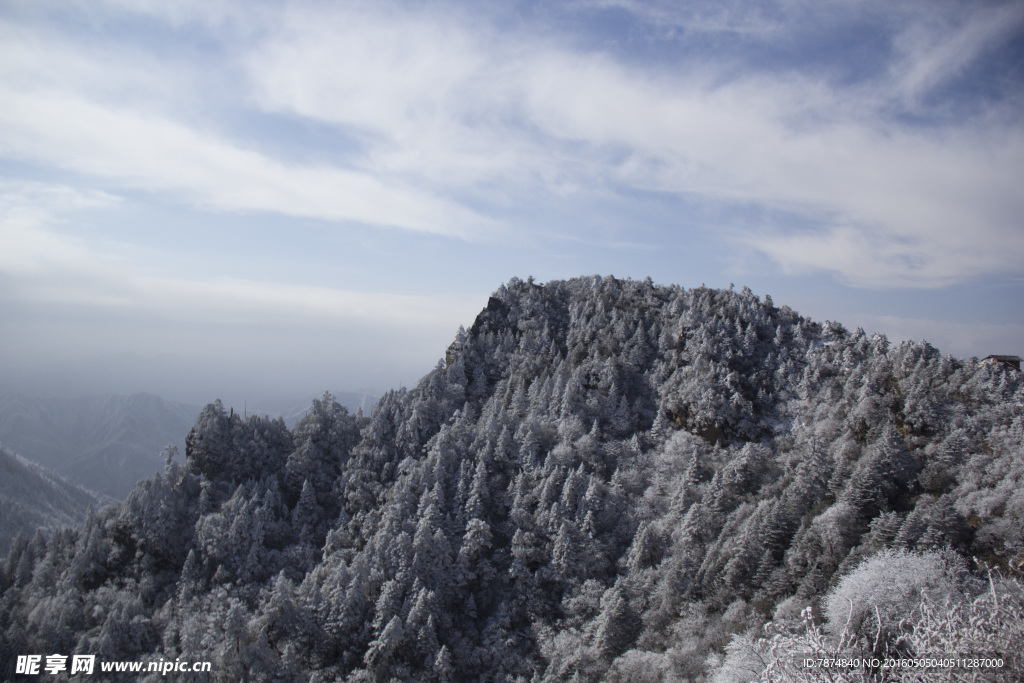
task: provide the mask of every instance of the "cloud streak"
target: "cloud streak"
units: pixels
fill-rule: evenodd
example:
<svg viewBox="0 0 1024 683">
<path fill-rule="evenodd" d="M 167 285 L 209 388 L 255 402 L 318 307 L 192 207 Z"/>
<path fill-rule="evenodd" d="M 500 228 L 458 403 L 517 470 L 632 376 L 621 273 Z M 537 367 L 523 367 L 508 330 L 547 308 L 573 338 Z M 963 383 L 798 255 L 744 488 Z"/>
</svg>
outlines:
<svg viewBox="0 0 1024 683">
<path fill-rule="evenodd" d="M 136 68 L 115 63 L 118 55 L 48 43 L 48 36 L 40 35 L 34 40 L 15 39 L 0 50 L 5 82 L 0 87 L 0 153 L 9 158 L 54 166 L 111 181 L 123 187 L 171 193 L 204 206 L 227 211 L 269 211 L 293 216 L 394 227 L 421 232 L 464 237 L 494 229 L 497 223 L 451 200 L 384 176 L 336 166 L 288 164 L 242 146 L 217 133 L 217 123 L 205 130 L 189 121 L 177 120 L 153 92 L 153 80 L 183 89 L 192 80 L 168 68 L 151 75 L 148 85 Z M 28 64 L 29 78 L 11 68 L 11 64 Z M 14 34 L 10 26 L 3 27 L 4 36 Z"/>
<path fill-rule="evenodd" d="M 4 152 L 10 157 L 41 163 L 116 181 L 127 187 L 178 193 L 208 207 L 224 210 L 265 211 L 326 220 L 349 221 L 450 235 L 466 235 L 492 223 L 468 209 L 423 191 L 389 184 L 367 174 L 335 167 L 290 166 L 168 120 L 101 106 L 58 92 L 21 92 L 0 88 L 0 98 L 6 102 L 0 120 L 5 139 Z"/>
<path fill-rule="evenodd" d="M 353 321 L 398 327 L 437 327 L 449 330 L 470 319 L 481 305 L 477 297 L 433 297 L 382 292 L 359 292 L 327 287 L 303 286 L 222 276 L 190 280 L 149 275 L 118 258 L 55 229 L 66 218 L 83 211 L 104 210 L 120 203 L 117 197 L 103 193 L 83 193 L 67 186 L 1 181 L 0 186 L 0 205 L 5 215 L 0 221 L 0 239 L 5 247 L 0 256 L 0 276 L 33 282 L 21 292 L 3 297 L 31 304 L 70 304 L 98 309 L 119 309 L 137 316 L 205 323 L 280 321 L 333 321 L 341 327 Z"/>
</svg>

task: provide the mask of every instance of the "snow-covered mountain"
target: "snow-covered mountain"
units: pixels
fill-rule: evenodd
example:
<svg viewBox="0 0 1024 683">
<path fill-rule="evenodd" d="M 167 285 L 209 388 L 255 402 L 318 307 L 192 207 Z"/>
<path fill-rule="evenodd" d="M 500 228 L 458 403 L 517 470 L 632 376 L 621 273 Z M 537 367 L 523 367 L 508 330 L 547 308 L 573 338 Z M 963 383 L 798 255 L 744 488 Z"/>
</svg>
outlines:
<svg viewBox="0 0 1024 683">
<path fill-rule="evenodd" d="M 150 394 L 114 395 L 77 398 L 35 398 L 18 394 L 0 396 L 0 441 L 17 453 L 85 487 L 122 500 L 140 479 L 144 479 L 163 469 L 165 462 L 161 453 L 167 445 L 176 445 L 183 453 L 185 437 L 201 408 L 164 399 Z"/>
<path fill-rule="evenodd" d="M 845 657 L 923 654 L 1006 656 L 998 681 L 1024 678 L 1024 591 L 1017 580 L 1024 563 L 1024 377 L 1019 371 L 945 356 L 927 343 L 890 344 L 886 337 L 810 320 L 749 291 L 694 289 L 594 277 L 543 284 L 514 280 L 497 290 L 469 330 L 460 330 L 442 361 L 413 388 L 384 394 L 367 417 L 355 417 L 328 394 L 314 401 L 294 427 L 211 403 L 201 411 L 186 439 L 186 459 L 138 485 L 125 501 L 90 517 L 81 530 L 16 544 L 0 572 L 0 652 L 94 652 L 113 659 L 211 660 L 215 680 L 310 681 L 692 681 L 814 680 L 815 671 L 795 671 L 795 654 L 813 652 Z M 904 680 L 923 680 L 912 668 Z"/>
<path fill-rule="evenodd" d="M 30 538 L 37 529 L 51 530 L 59 528 L 80 526 L 90 505 L 96 507 L 113 502 L 113 500 L 86 490 L 0 446 L 0 526 L 0 554 L 6 554 L 11 541 L 20 533 Z"/>
</svg>

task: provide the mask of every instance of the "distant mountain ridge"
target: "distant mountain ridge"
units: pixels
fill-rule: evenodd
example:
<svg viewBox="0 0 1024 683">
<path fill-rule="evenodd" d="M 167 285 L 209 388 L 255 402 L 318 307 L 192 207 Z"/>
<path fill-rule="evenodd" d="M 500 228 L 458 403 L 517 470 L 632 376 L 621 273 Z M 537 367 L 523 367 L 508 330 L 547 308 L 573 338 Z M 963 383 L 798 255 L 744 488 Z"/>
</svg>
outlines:
<svg viewBox="0 0 1024 683">
<path fill-rule="evenodd" d="M 88 488 L 122 500 L 139 482 L 164 468 L 163 449 L 171 444 L 184 454 L 185 438 L 201 407 L 171 400 L 147 393 L 127 395 L 106 395 L 71 398 L 37 398 L 19 394 L 0 395 L 0 441 L 20 455 Z M 255 402 L 248 413 L 283 417 L 287 425 L 293 425 L 307 412 L 310 402 L 304 401 Z M 340 392 L 336 397 L 354 412 L 361 408 L 369 412 L 376 397 L 371 392 Z M 245 413 L 245 405 L 233 408 Z"/>
<path fill-rule="evenodd" d="M 6 554 L 12 540 L 20 533 L 30 538 L 37 529 L 53 529 L 79 526 L 84 519 L 88 508 L 113 503 L 113 499 L 85 490 L 50 471 L 0 446 L 0 534 L 0 554 Z"/>
<path fill-rule="evenodd" d="M 36 398 L 18 394 L 0 396 L 0 441 L 19 454 L 85 487 L 122 500 L 139 480 L 150 477 L 165 466 L 161 451 L 169 444 L 184 450 L 184 438 L 199 412 L 200 407 L 166 400 L 150 394 L 112 395 L 76 398 Z"/>
</svg>

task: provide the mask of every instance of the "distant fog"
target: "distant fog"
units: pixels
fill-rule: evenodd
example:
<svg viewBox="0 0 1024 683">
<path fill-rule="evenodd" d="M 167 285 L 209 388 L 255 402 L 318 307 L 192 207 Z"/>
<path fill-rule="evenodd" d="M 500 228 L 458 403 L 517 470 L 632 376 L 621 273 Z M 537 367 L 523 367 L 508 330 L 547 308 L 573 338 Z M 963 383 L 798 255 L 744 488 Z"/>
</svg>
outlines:
<svg viewBox="0 0 1024 683">
<path fill-rule="evenodd" d="M 432 369 L 437 360 L 418 363 L 396 359 L 389 369 L 354 363 L 343 358 L 320 357 L 313 353 L 310 358 L 247 362 L 214 353 L 203 359 L 168 356 L 150 358 L 130 353 L 61 361 L 16 368 L 9 365 L 0 367 L 0 393 L 18 393 L 40 398 L 93 396 L 107 394 L 151 393 L 166 399 L 200 406 L 219 398 L 228 406 L 275 414 L 285 414 L 325 391 L 378 397 L 388 389 L 414 384 L 417 378 Z M 351 397 L 338 397 L 345 406 L 352 402 Z"/>
</svg>

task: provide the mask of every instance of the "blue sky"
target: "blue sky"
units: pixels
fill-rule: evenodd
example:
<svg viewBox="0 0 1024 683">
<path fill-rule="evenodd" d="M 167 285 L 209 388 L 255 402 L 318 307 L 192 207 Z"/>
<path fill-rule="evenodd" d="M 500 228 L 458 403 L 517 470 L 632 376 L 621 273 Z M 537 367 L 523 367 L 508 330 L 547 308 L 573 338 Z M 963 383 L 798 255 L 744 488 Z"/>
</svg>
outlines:
<svg viewBox="0 0 1024 683">
<path fill-rule="evenodd" d="M 957 356 L 1024 352 L 1024 5 L 1018 2 L 632 2 L 284 2 L 116 0 L 0 1 L 0 380 L 13 388 L 51 394 L 146 390 L 196 402 L 409 385 L 434 365 L 460 325 L 469 325 L 492 291 L 513 276 L 551 279 L 602 273 L 693 286 L 745 286 L 810 316 L 931 343 Z"/>
</svg>

